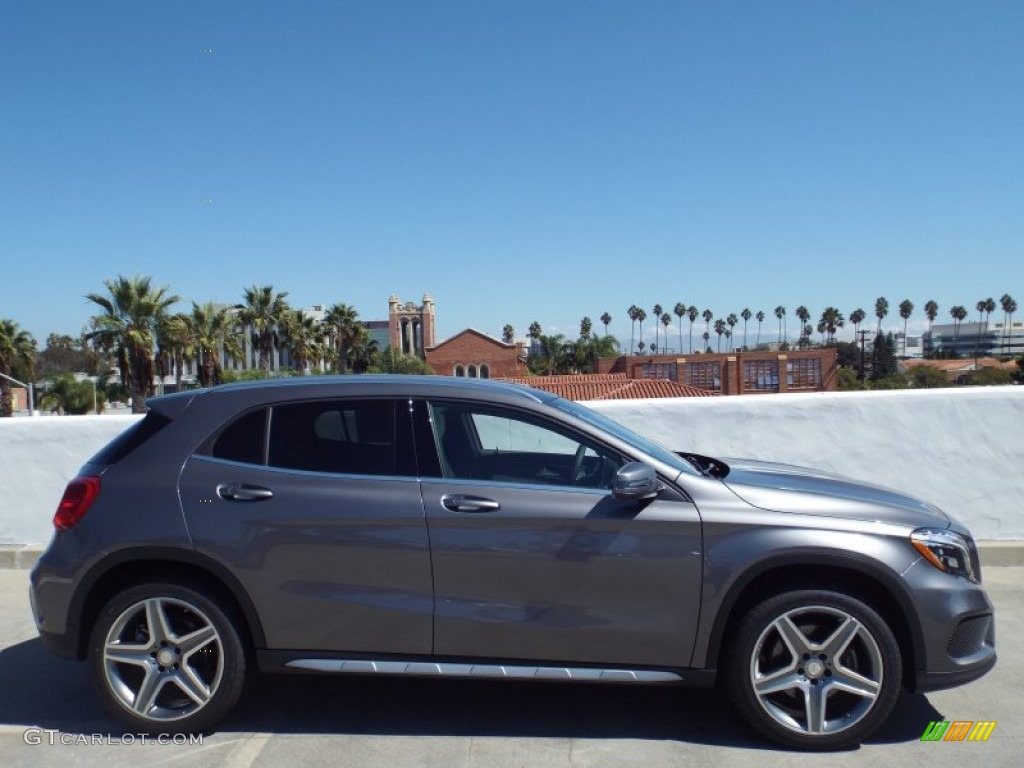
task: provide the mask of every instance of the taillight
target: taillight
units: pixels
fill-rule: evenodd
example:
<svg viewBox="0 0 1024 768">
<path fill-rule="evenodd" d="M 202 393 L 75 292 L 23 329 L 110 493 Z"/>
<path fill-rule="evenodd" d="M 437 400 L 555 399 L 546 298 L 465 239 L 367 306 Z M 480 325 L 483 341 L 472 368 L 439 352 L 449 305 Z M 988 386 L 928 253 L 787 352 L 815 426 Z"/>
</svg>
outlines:
<svg viewBox="0 0 1024 768">
<path fill-rule="evenodd" d="M 60 531 L 68 530 L 82 519 L 99 493 L 100 487 L 100 478 L 95 476 L 78 476 L 68 483 L 53 519 L 54 526 Z"/>
</svg>

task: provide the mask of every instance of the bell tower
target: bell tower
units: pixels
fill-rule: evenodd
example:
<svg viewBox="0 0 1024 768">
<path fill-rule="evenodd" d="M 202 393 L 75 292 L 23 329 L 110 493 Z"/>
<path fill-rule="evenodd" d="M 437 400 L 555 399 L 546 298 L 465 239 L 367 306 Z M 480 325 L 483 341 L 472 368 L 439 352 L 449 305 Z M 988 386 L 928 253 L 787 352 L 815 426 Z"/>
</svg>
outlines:
<svg viewBox="0 0 1024 768">
<path fill-rule="evenodd" d="M 417 306 L 410 301 L 403 304 L 397 295 L 389 296 L 389 342 L 392 347 L 396 347 L 404 354 L 425 358 L 424 349 L 435 346 L 435 304 L 430 294 L 424 294 L 421 305 Z"/>
</svg>

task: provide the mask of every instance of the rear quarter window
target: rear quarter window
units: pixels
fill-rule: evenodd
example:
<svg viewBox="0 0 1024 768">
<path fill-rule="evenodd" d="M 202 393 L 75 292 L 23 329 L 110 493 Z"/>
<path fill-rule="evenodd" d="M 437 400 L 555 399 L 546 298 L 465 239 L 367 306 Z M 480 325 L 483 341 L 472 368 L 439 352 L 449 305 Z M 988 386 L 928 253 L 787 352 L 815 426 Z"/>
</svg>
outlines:
<svg viewBox="0 0 1024 768">
<path fill-rule="evenodd" d="M 90 464 L 112 465 L 118 463 L 128 455 L 153 437 L 173 421 L 166 416 L 151 410 L 144 418 L 127 429 L 115 438 L 89 460 Z"/>
<path fill-rule="evenodd" d="M 267 410 L 262 408 L 244 414 L 231 422 L 216 435 L 207 453 L 215 458 L 250 464 L 265 464 L 265 458 Z"/>
</svg>

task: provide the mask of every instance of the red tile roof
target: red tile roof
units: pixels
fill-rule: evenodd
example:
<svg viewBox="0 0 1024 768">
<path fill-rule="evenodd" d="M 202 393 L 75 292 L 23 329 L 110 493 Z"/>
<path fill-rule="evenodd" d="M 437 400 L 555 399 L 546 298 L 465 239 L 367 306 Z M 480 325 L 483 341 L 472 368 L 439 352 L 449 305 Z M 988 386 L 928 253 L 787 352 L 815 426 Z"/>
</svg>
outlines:
<svg viewBox="0 0 1024 768">
<path fill-rule="evenodd" d="M 680 384 L 666 379 L 628 379 L 624 373 L 611 374 L 590 374 L 539 376 L 507 378 L 501 380 L 534 387 L 573 401 L 600 400 L 720 396 L 718 393 Z"/>
</svg>

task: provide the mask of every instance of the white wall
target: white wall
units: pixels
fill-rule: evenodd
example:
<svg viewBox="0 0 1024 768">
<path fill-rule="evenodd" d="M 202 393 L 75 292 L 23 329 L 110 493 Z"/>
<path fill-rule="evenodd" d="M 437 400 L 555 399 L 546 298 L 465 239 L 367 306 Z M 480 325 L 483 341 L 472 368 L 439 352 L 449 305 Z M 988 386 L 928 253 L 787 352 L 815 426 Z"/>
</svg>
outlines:
<svg viewBox="0 0 1024 768">
<path fill-rule="evenodd" d="M 0 545 L 46 543 L 52 534 L 52 519 L 67 483 L 87 460 L 115 436 L 140 417 L 128 415 L 0 418 L 0 540 Z"/>
<path fill-rule="evenodd" d="M 979 539 L 1024 539 L 1024 387 L 989 387 L 972 389 L 770 395 L 669 400 L 606 401 L 587 404 L 671 448 L 725 457 L 742 456 L 821 468 L 904 491 L 935 503 L 967 524 Z M 65 484 L 91 455 L 138 417 L 126 416 L 0 419 L 0 545 L 45 543 L 51 535 L 51 521 Z"/>
<path fill-rule="evenodd" d="M 1024 539 L 1024 386 L 952 389 L 764 395 L 676 400 L 603 401 L 586 404 L 673 449 L 721 457 L 743 457 L 815 467 L 909 493 L 939 506 L 968 526 L 977 539 Z"/>
</svg>

